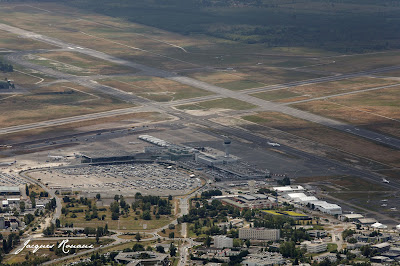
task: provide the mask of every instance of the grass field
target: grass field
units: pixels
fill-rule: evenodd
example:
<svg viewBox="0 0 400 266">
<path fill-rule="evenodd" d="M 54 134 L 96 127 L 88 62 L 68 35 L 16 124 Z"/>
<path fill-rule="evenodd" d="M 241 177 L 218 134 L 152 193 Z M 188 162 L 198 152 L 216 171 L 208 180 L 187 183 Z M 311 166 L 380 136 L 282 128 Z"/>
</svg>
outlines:
<svg viewBox="0 0 400 266">
<path fill-rule="evenodd" d="M 388 85 L 394 84 L 397 82 L 392 80 L 379 78 L 361 77 L 357 77 L 359 78 L 354 78 L 336 81 L 320 83 L 283 89 L 275 90 L 252 94 L 254 96 L 265 100 L 286 103 L 306 99 L 311 99 L 316 97 L 320 97 L 337 94 L 378 87 Z"/>
<path fill-rule="evenodd" d="M 343 96 L 332 98 L 328 101 L 316 101 L 305 103 L 295 104 L 292 106 L 300 109 L 347 122 L 352 124 L 395 136 L 400 138 L 400 129 L 399 125 L 400 115 L 400 106 L 397 101 L 400 97 L 400 92 L 399 87 L 390 88 L 374 91 L 365 92 L 353 95 Z"/>
<path fill-rule="evenodd" d="M 112 79 L 106 79 L 98 82 L 102 84 L 106 85 L 123 90 L 128 92 L 132 92 L 138 95 L 155 101 L 162 102 L 199 97 L 213 94 L 207 91 L 189 86 L 170 80 L 162 78 L 142 76 L 138 76 L 132 77 L 126 76 L 124 77 L 116 77 Z"/>
<path fill-rule="evenodd" d="M 109 229 L 126 231 L 139 230 L 141 231 L 144 230 L 144 225 L 148 226 L 145 230 L 151 230 L 159 228 L 164 226 L 170 223 L 174 218 L 171 216 L 161 215 L 160 219 L 156 219 L 152 214 L 152 220 L 145 220 L 141 219 L 141 210 L 138 215 L 130 209 L 129 215 L 120 215 L 119 220 L 111 220 L 111 212 L 109 207 L 103 207 L 107 209 L 104 211 L 100 211 L 100 206 L 98 209 L 98 216 L 106 215 L 105 220 L 100 220 L 96 218 L 91 220 L 85 220 L 85 212 L 89 209 L 85 205 L 74 203 L 75 207 L 70 207 L 68 208 L 70 212 L 67 216 L 63 215 L 61 216 L 60 220 L 62 224 L 69 223 L 73 223 L 75 227 L 91 227 L 96 228 L 100 226 L 104 227 L 107 223 Z M 83 212 L 75 213 L 76 218 L 71 217 L 73 210 L 83 210 Z M 66 203 L 63 203 L 64 208 L 65 207 Z"/>
<path fill-rule="evenodd" d="M 385 147 L 380 145 L 349 134 L 332 129 L 310 122 L 280 113 L 270 112 L 261 112 L 254 115 L 243 117 L 245 120 L 277 129 L 320 143 L 354 154 L 396 167 L 400 166 L 400 151 Z"/>
<path fill-rule="evenodd" d="M 87 88 L 67 83 L 62 83 L 48 87 L 43 87 L 35 90 L 33 93 L 25 95 L 16 95 L 15 97 L 4 99 L 0 102 L 0 113 L 7 113 L 7 116 L 0 117 L 0 123 L 2 127 L 12 126 L 21 124 L 30 123 L 71 116 L 80 115 L 122 108 L 133 107 L 133 104 L 128 104 L 116 99 L 107 97 L 106 95 L 99 94 Z"/>
<path fill-rule="evenodd" d="M 257 107 L 253 105 L 242 101 L 231 98 L 221 98 L 223 99 L 219 99 L 201 102 L 194 104 L 180 105 L 175 107 L 181 110 L 200 110 L 221 109 L 241 110 L 245 110 L 254 108 Z"/>
</svg>

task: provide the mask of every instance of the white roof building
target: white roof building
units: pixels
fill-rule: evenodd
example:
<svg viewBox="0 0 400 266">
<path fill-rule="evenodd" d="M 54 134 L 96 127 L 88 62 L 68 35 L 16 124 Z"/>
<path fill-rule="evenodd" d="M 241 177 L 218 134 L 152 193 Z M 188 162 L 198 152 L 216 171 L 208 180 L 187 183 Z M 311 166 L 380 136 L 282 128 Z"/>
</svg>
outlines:
<svg viewBox="0 0 400 266">
<path fill-rule="evenodd" d="M 283 192 L 300 191 L 304 191 L 304 187 L 303 187 L 299 185 L 297 186 L 287 186 L 277 187 L 273 187 L 273 191 L 274 190 L 278 192 Z"/>
<path fill-rule="evenodd" d="M 382 224 L 378 222 L 375 223 L 371 225 L 372 228 L 381 229 L 386 229 L 387 227 L 387 226 Z"/>
<path fill-rule="evenodd" d="M 338 214 L 338 215 L 342 214 L 342 208 L 338 205 L 329 203 L 325 201 L 314 201 L 309 203 L 314 204 L 315 208 L 316 209 L 320 210 L 320 211 L 331 215 L 335 215 Z"/>
</svg>

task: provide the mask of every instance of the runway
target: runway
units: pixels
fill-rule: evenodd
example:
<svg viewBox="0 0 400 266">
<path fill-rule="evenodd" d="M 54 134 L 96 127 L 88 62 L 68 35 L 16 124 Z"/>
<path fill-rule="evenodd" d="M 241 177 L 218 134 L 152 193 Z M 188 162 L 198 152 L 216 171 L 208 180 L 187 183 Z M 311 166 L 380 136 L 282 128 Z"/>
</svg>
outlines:
<svg viewBox="0 0 400 266">
<path fill-rule="evenodd" d="M 394 66 L 348 74 L 337 75 L 302 81 L 285 84 L 269 86 L 243 92 L 239 92 L 230 90 L 200 81 L 192 78 L 180 76 L 174 73 L 150 67 L 115 57 L 102 52 L 68 43 L 58 39 L 38 34 L 0 23 L 0 29 L 28 38 L 57 46 L 64 49 L 68 49 L 113 63 L 138 69 L 146 75 L 165 78 L 184 84 L 212 92 L 223 97 L 229 97 L 249 103 L 259 107 L 263 110 L 283 113 L 289 115 L 352 134 L 389 146 L 400 149 L 400 140 L 389 136 L 363 129 L 348 124 L 290 107 L 266 101 L 249 95 L 244 93 L 249 93 L 259 92 L 274 88 L 284 88 L 290 86 L 296 86 L 356 77 L 400 69 L 400 66 Z M 129 93 L 107 86 L 101 85 L 83 78 L 58 72 L 54 70 L 41 67 L 46 74 L 98 90 L 104 93 L 110 94 L 121 99 L 122 98 L 129 102 L 142 101 L 137 97 Z M 12 55 L 8 55 L 7 59 L 18 64 L 37 69 L 35 64 L 27 62 L 21 58 L 21 53 Z"/>
</svg>

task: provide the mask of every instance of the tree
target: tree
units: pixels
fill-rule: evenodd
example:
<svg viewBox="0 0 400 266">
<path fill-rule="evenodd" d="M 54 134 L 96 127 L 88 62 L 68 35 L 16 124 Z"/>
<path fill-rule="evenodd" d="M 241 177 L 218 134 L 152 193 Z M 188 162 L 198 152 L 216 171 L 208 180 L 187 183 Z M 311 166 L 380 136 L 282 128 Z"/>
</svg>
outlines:
<svg viewBox="0 0 400 266">
<path fill-rule="evenodd" d="M 250 247 L 251 243 L 249 239 L 247 239 L 245 243 L 248 249 Z"/>
<path fill-rule="evenodd" d="M 32 208 L 36 208 L 36 201 L 34 197 L 29 198 L 31 199 Z"/>
<path fill-rule="evenodd" d="M 25 188 L 26 196 L 29 196 L 29 188 L 27 184 L 26 183 Z"/>
<path fill-rule="evenodd" d="M 24 201 L 20 201 L 20 211 L 23 213 L 25 210 L 25 202 Z"/>
<path fill-rule="evenodd" d="M 101 195 L 99 194 L 100 193 L 96 194 L 96 199 L 99 200 L 101 199 Z"/>
<path fill-rule="evenodd" d="M 174 232 L 170 232 L 169 234 L 169 238 L 172 238 L 173 239 L 175 235 Z"/>
<path fill-rule="evenodd" d="M 149 210 L 145 210 L 147 211 L 144 211 L 142 215 L 142 219 L 147 220 L 151 220 L 151 215 Z"/>
<path fill-rule="evenodd" d="M 176 254 L 177 249 L 173 243 L 171 243 L 169 249 L 171 258 L 172 256 L 173 258 Z"/>
<path fill-rule="evenodd" d="M 156 247 L 156 251 L 160 253 L 165 253 L 165 250 L 163 246 L 159 245 L 157 246 Z"/>
<path fill-rule="evenodd" d="M 135 239 L 139 242 L 141 240 L 141 236 L 139 232 L 135 235 Z"/>
<path fill-rule="evenodd" d="M 113 211 L 111 216 L 112 220 L 118 220 L 119 218 L 119 214 L 114 212 Z"/>
<path fill-rule="evenodd" d="M 58 219 L 56 219 L 55 223 L 56 221 L 56 228 L 57 228 L 61 227 L 60 220 Z"/>
<path fill-rule="evenodd" d="M 211 242 L 212 240 L 210 236 L 207 236 L 204 241 L 204 243 L 206 247 L 210 247 L 211 246 Z"/>
</svg>

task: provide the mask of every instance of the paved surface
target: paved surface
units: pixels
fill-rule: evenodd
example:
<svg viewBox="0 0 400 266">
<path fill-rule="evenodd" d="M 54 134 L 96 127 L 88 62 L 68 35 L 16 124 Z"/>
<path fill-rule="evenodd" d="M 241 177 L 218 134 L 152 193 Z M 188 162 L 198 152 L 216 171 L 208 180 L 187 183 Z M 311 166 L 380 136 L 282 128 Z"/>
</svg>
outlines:
<svg viewBox="0 0 400 266">
<path fill-rule="evenodd" d="M 299 118 L 343 131 L 381 143 L 395 148 L 400 149 L 400 139 L 390 137 L 364 129 L 358 129 L 354 126 L 317 115 L 260 99 L 240 92 L 233 91 L 187 77 L 179 76 L 174 73 L 150 67 L 115 57 L 102 52 L 68 43 L 58 39 L 38 34 L 0 23 L 0 29 L 28 38 L 47 43 L 64 49 L 68 49 L 108 61 L 114 63 L 138 69 L 148 75 L 153 76 L 166 78 L 171 80 L 215 93 L 222 96 L 232 98 L 256 105 L 268 111 L 279 112 Z M 267 89 L 291 86 L 297 86 L 349 78 L 367 75 L 400 69 L 400 66 L 393 66 L 383 68 L 347 74 L 337 75 L 279 85 L 258 88 L 258 91 L 263 91 Z M 69 81 L 98 90 L 128 100 L 138 100 L 138 98 L 128 93 L 107 86 L 96 84 L 87 80 L 73 76 L 75 80 L 70 79 L 72 75 L 63 74 Z M 6 57 L 11 61 L 16 62 L 23 65 L 25 60 L 21 60 L 21 53 Z M 58 76 L 57 71 L 51 70 L 46 70 L 46 74 Z M 25 61 L 25 66 L 28 64 L 35 65 Z M 247 93 L 256 91 L 246 90 Z"/>
</svg>

